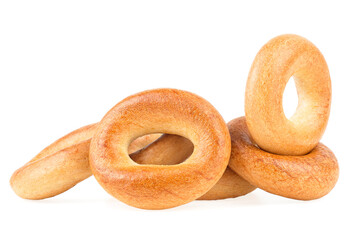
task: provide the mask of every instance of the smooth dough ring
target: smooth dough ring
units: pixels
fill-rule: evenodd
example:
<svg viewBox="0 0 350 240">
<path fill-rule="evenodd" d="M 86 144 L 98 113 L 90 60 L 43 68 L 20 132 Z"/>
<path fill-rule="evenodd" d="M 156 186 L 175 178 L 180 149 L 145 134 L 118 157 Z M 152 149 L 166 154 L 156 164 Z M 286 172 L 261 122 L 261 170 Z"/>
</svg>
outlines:
<svg viewBox="0 0 350 240">
<path fill-rule="evenodd" d="M 147 209 L 163 209 L 178 206 L 192 201 L 201 196 L 214 186 L 223 174 L 227 166 L 230 156 L 230 136 L 226 125 L 222 117 L 212 105 L 202 98 L 194 94 L 184 91 L 172 89 L 156 89 L 139 93 L 126 98 L 111 109 L 102 120 L 91 142 L 90 151 L 90 166 L 95 177 L 102 187 L 113 196 L 125 203 L 135 207 Z M 127 147 L 134 138 L 147 134 L 160 132 L 180 135 L 190 140 L 194 146 L 194 151 L 188 159 L 180 164 L 174 165 L 140 165 L 134 162 L 127 154 Z"/>
<path fill-rule="evenodd" d="M 337 160 L 331 150 L 324 145 L 320 143 L 308 154 L 303 156 L 289 156 L 272 154 L 262 150 L 253 143 L 246 124 L 245 118 L 241 117 L 233 120 L 227 124 L 231 135 L 231 157 L 229 166 L 241 176 L 253 185 L 266 191 L 274 194 L 290 198 L 302 200 L 310 200 L 319 198 L 330 192 L 337 182 L 339 174 L 339 168 Z"/>
<path fill-rule="evenodd" d="M 303 155 L 308 153 L 317 145 L 325 130 L 329 118 L 331 101 L 331 82 L 328 68 L 325 59 L 319 50 L 310 42 L 306 39 L 296 35 L 281 35 L 269 41 L 258 53 L 252 65 L 247 81 L 245 97 L 245 113 L 248 127 L 252 137 L 259 147 L 269 152 L 284 155 Z M 289 119 L 286 118 L 283 109 L 283 94 L 286 84 L 293 75 L 299 98 L 297 110 L 294 115 Z"/>
</svg>

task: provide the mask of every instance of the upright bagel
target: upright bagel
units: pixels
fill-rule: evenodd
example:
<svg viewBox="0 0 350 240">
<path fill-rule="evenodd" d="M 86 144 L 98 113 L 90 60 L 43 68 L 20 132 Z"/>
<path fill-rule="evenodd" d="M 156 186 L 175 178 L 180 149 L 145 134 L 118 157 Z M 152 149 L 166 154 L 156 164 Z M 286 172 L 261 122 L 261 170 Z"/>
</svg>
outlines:
<svg viewBox="0 0 350 240">
<path fill-rule="evenodd" d="M 175 207 L 192 201 L 204 194 L 218 181 L 226 169 L 230 154 L 230 137 L 226 124 L 214 107 L 201 97 L 188 92 L 172 89 L 157 89 L 139 93 L 125 99 L 112 108 L 101 121 L 96 133 L 92 140 L 90 148 L 90 166 L 96 179 L 105 190 L 118 199 L 132 206 L 147 209 L 161 209 Z M 176 165 L 140 165 L 131 160 L 127 152 L 127 147 L 133 139 L 146 134 L 160 132 L 180 135 L 190 140 L 194 146 L 194 150 L 191 156 L 185 161 Z"/>
<path fill-rule="evenodd" d="M 336 184 L 339 174 L 339 169 L 337 160 L 331 150 L 324 145 L 320 143 L 307 155 L 299 156 L 276 155 L 262 150 L 255 145 L 250 136 L 246 123 L 245 118 L 241 117 L 228 123 L 228 127 L 231 135 L 231 156 L 229 166 L 241 176 L 253 185 L 273 194 L 295 199 L 306 200 L 310 200 L 319 198 L 329 193 Z"/>
<path fill-rule="evenodd" d="M 329 117 L 331 101 L 331 84 L 329 72 L 325 59 L 319 50 L 310 42 L 304 38 L 296 35 L 282 35 L 271 40 L 259 51 L 252 65 L 247 81 L 245 99 L 245 112 L 248 128 L 254 141 L 263 149 L 272 153 L 286 155 L 301 155 L 309 153 L 318 143 L 324 133 Z M 286 84 L 292 76 L 294 77 L 299 99 L 297 110 L 291 118 L 287 119 L 284 113 L 282 104 L 283 94 Z"/>
<path fill-rule="evenodd" d="M 19 196 L 26 199 L 42 199 L 54 196 L 66 191 L 85 179 L 92 175 L 88 161 L 90 142 L 92 137 L 96 130 L 98 124 L 93 124 L 85 126 L 70 133 L 51 144 L 43 150 L 25 165 L 14 172 L 10 180 L 10 184 L 15 193 Z M 161 134 L 154 134 L 141 137 L 132 142 L 129 148 L 129 153 L 134 152 L 156 140 Z"/>
</svg>

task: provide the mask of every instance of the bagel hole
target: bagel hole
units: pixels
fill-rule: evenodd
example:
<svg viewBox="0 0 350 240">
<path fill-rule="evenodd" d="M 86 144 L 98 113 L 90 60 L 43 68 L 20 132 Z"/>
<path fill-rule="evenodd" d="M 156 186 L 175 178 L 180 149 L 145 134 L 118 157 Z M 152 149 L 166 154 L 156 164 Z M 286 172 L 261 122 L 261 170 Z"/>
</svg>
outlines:
<svg viewBox="0 0 350 240">
<path fill-rule="evenodd" d="M 170 134 L 149 134 L 140 137 L 134 140 L 129 146 L 129 153 L 132 160 L 138 164 L 155 165 L 174 165 L 182 163 L 192 155 L 194 147 L 193 143 L 188 139 L 182 136 Z"/>
<path fill-rule="evenodd" d="M 294 77 L 291 77 L 287 83 L 283 94 L 283 108 L 285 116 L 289 119 L 293 116 L 296 111 L 298 104 L 298 96 L 296 87 Z"/>
</svg>

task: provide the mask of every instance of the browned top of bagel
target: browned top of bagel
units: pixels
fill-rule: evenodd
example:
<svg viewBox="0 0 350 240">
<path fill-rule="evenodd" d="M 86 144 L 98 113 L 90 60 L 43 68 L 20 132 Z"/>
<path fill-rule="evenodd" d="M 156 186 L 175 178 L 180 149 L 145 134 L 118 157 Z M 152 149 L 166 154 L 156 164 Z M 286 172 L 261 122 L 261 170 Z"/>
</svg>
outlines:
<svg viewBox="0 0 350 240">
<path fill-rule="evenodd" d="M 327 194 L 335 185 L 338 179 L 339 173 L 339 169 L 337 160 L 332 151 L 324 145 L 320 143 L 308 154 L 300 156 L 290 156 L 273 154 L 260 149 L 252 140 L 246 124 L 245 118 L 241 117 L 233 120 L 228 123 L 231 135 L 232 152 L 229 166 L 241 176 L 253 185 L 271 193 L 295 199 L 307 200 L 319 198 Z"/>
<path fill-rule="evenodd" d="M 193 200 L 207 192 L 220 178 L 226 168 L 230 152 L 230 141 L 227 127 L 222 117 L 212 105 L 202 98 L 194 94 L 184 91 L 172 89 L 156 89 L 136 94 L 125 99 L 110 110 L 101 121 L 98 129 L 92 140 L 90 151 L 90 164 L 93 174 L 106 191 L 120 200 L 132 206 L 149 209 L 159 209 L 177 206 Z M 126 150 L 129 143 L 134 139 L 141 135 L 159 132 L 181 135 L 189 139 L 194 145 L 193 154 L 183 163 L 175 165 L 138 165 L 129 158 Z"/>
</svg>

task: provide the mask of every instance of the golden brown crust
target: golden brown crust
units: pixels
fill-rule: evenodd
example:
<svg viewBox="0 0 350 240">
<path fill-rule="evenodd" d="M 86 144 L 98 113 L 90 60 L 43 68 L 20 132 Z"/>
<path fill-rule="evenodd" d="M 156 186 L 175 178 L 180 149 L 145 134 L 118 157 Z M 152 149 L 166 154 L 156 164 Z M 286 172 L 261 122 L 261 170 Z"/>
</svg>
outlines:
<svg viewBox="0 0 350 240">
<path fill-rule="evenodd" d="M 10 180 L 10 185 L 18 196 L 27 199 L 42 199 L 54 196 L 66 191 L 85 179 L 92 175 L 89 164 L 89 149 L 91 139 L 96 130 L 98 124 L 93 124 L 85 126 L 70 133 L 56 141 L 47 147 L 21 168 L 15 171 Z M 130 144 L 129 151 L 135 151 L 149 144 L 159 137 L 160 133 L 142 137 L 137 139 Z"/>
<path fill-rule="evenodd" d="M 90 148 L 90 166 L 95 177 L 102 187 L 113 196 L 132 206 L 147 209 L 163 209 L 181 205 L 196 199 L 208 191 L 219 180 L 226 168 L 230 155 L 230 143 L 228 129 L 222 117 L 211 104 L 198 96 L 188 92 L 172 89 L 157 89 L 139 93 L 124 99 L 109 111 L 102 120 L 97 131 L 92 140 Z M 194 145 L 193 154 L 183 163 L 175 165 L 140 165 L 131 160 L 126 151 L 128 144 L 134 139 L 141 135 L 159 132 L 181 135 L 190 140 Z"/>
<path fill-rule="evenodd" d="M 57 140 L 45 148 L 33 158 L 29 161 L 29 163 L 41 159 L 67 148 L 72 147 L 72 146 L 85 141 L 87 140 L 91 140 L 91 139 L 97 128 L 98 124 L 99 123 L 93 123 L 95 124 L 90 124 L 82 127 L 71 132 Z"/>
<path fill-rule="evenodd" d="M 43 158 L 30 162 L 29 162 L 19 169 L 15 171 L 11 178 L 10 183 L 13 190 L 19 196 L 26 199 L 43 199 L 57 195 L 71 188 L 81 181 L 91 176 L 91 171 L 87 160 L 90 140 L 87 140 L 66 148 Z"/>
<path fill-rule="evenodd" d="M 251 192 L 256 189 L 256 187 L 252 185 L 228 167 L 227 167 L 223 175 L 220 179 L 209 191 L 199 198 L 196 200 L 216 200 L 229 198 L 233 198 L 245 195 Z"/>
<path fill-rule="evenodd" d="M 145 148 L 151 144 L 156 140 L 162 136 L 164 134 L 149 134 L 147 135 L 146 135 L 139 137 L 133 141 L 131 143 L 128 148 L 128 153 L 131 154 L 132 154 L 144 148 Z"/>
<path fill-rule="evenodd" d="M 139 164 L 167 165 L 172 165 L 179 164 L 186 160 L 193 152 L 194 147 L 191 141 L 181 136 L 169 134 L 164 134 L 148 146 L 130 154 L 130 158 Z"/>
<path fill-rule="evenodd" d="M 325 130 L 329 118 L 331 99 L 331 80 L 326 62 L 320 51 L 310 42 L 304 38 L 296 35 L 282 35 L 271 40 L 259 51 L 252 65 L 247 81 L 245 99 L 245 113 L 249 130 L 256 143 L 263 149 L 272 153 L 284 155 L 303 155 L 308 153 L 317 145 Z M 283 94 L 286 84 L 293 75 L 295 82 L 299 99 L 297 110 L 291 118 L 287 119 L 284 113 L 282 104 Z"/>
<path fill-rule="evenodd" d="M 336 184 L 339 174 L 339 169 L 337 160 L 331 150 L 324 145 L 320 143 L 307 155 L 299 156 L 291 156 L 271 154 L 260 149 L 252 142 L 246 123 L 245 118 L 241 117 L 231 121 L 228 124 L 231 136 L 231 157 L 229 166 L 241 176 L 253 185 L 273 194 L 295 199 L 306 200 L 310 200 L 319 198 L 329 193 Z"/>
</svg>

